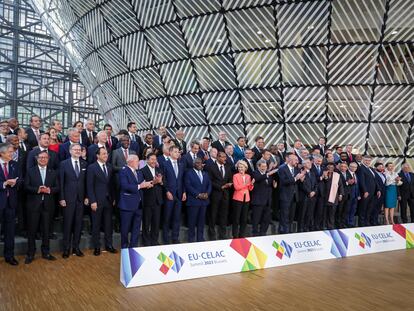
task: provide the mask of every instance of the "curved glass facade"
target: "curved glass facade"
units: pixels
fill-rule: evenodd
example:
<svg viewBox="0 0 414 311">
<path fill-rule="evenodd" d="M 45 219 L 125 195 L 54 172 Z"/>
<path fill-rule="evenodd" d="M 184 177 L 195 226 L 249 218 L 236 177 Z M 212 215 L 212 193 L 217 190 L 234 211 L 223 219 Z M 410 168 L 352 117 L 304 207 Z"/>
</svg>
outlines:
<svg viewBox="0 0 414 311">
<path fill-rule="evenodd" d="M 414 106 L 414 0 L 335 0 L 313 1 L 220 0 L 31 0 L 34 6 L 67 55 L 82 81 L 93 95 L 106 119 L 118 128 L 124 127 L 129 120 L 137 121 L 140 130 L 145 131 L 165 124 L 169 129 L 184 128 L 188 140 L 208 135 L 215 137 L 220 129 L 227 131 L 231 139 L 244 134 L 251 142 L 259 133 L 269 142 L 286 141 L 289 145 L 299 136 L 305 144 L 314 144 L 319 136 L 326 136 L 330 145 L 352 143 L 360 152 L 395 159 L 397 163 L 414 154 L 413 114 Z"/>
</svg>

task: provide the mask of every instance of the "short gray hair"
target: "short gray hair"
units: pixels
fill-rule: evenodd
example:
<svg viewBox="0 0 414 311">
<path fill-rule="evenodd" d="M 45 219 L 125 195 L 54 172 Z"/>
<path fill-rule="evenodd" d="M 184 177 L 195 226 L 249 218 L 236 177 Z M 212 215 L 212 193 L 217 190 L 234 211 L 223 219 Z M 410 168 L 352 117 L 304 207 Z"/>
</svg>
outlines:
<svg viewBox="0 0 414 311">
<path fill-rule="evenodd" d="M 267 162 L 263 159 L 259 159 L 261 160 L 258 160 L 256 164 L 256 168 L 259 168 L 260 165 L 264 163 L 267 165 Z"/>
<path fill-rule="evenodd" d="M 11 146 L 12 148 L 12 145 L 8 143 L 1 143 L 0 146 L 0 153 L 8 152 L 7 151 Z"/>
</svg>

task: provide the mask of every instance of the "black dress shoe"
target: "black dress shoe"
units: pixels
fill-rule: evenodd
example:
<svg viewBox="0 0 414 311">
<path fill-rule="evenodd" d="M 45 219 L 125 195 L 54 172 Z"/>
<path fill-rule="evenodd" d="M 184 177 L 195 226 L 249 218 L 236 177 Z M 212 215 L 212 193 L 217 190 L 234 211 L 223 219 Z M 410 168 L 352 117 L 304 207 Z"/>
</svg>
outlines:
<svg viewBox="0 0 414 311">
<path fill-rule="evenodd" d="M 115 248 L 111 246 L 112 247 L 106 247 L 105 250 L 111 253 L 118 253 L 118 252 Z"/>
<path fill-rule="evenodd" d="M 69 250 L 67 250 L 63 252 L 62 256 L 65 260 L 66 259 L 69 257 Z"/>
<path fill-rule="evenodd" d="M 101 253 L 100 248 L 95 248 L 93 253 L 94 255 L 95 256 L 99 256 Z"/>
<path fill-rule="evenodd" d="M 73 254 L 74 254 L 79 257 L 83 257 L 84 255 L 82 251 L 78 248 L 74 249 L 76 248 L 73 249 Z"/>
<path fill-rule="evenodd" d="M 17 266 L 19 264 L 17 260 L 13 257 L 5 259 L 6 263 L 7 263 L 13 266 Z"/>
<path fill-rule="evenodd" d="M 56 259 L 57 258 L 50 254 L 44 254 L 43 253 L 42 258 L 50 261 L 55 261 Z"/>
<path fill-rule="evenodd" d="M 34 257 L 32 256 L 27 256 L 25 259 L 25 264 L 29 264 L 33 262 L 32 261 L 34 260 Z"/>
</svg>

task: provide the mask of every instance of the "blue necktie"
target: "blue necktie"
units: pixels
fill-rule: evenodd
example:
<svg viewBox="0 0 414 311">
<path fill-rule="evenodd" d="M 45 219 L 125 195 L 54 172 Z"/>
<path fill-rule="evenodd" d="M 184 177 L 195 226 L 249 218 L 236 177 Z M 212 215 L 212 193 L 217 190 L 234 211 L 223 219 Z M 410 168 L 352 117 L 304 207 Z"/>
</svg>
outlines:
<svg viewBox="0 0 414 311">
<path fill-rule="evenodd" d="M 406 174 L 406 178 L 409 183 L 411 182 L 411 180 L 410 173 L 406 173 L 405 176 Z"/>
</svg>

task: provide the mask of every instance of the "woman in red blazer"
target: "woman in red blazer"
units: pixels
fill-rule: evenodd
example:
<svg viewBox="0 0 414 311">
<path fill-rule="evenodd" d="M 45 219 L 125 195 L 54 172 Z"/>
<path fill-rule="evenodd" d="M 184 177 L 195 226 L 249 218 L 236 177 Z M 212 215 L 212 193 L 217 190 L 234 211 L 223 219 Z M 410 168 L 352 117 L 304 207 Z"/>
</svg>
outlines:
<svg viewBox="0 0 414 311">
<path fill-rule="evenodd" d="M 239 160 L 236 165 L 238 173 L 233 176 L 234 193 L 233 196 L 233 215 L 232 228 L 233 238 L 241 238 L 245 237 L 245 229 L 247 224 L 247 220 L 248 210 L 250 199 L 250 192 L 254 186 L 254 179 L 252 180 L 250 176 L 246 173 L 248 168 L 248 164 L 243 160 Z"/>
</svg>

